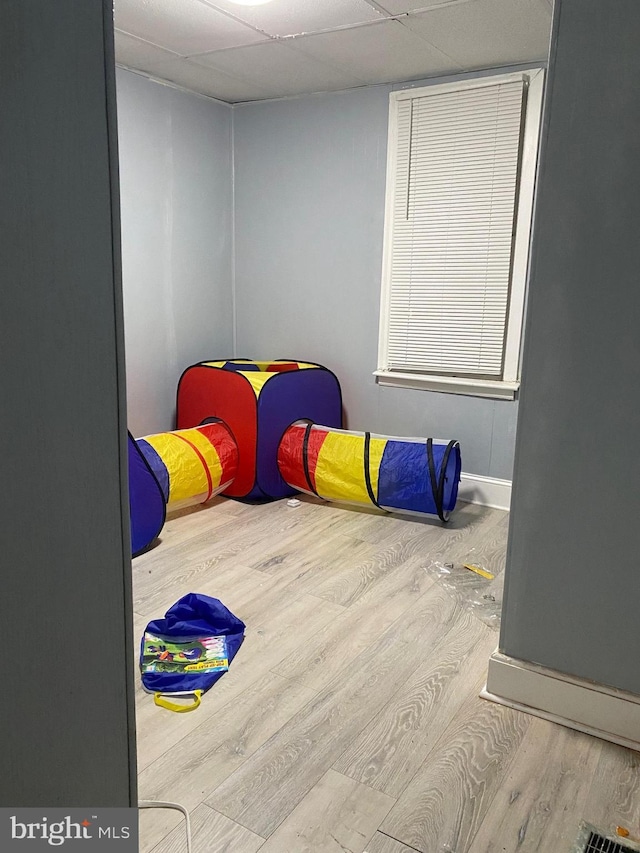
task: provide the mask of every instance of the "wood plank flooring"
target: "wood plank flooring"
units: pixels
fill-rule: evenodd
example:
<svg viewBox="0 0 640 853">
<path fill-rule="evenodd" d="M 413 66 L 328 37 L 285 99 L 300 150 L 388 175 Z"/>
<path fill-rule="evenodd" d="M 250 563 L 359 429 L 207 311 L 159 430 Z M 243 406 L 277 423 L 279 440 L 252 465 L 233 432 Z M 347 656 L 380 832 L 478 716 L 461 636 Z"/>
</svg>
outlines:
<svg viewBox="0 0 640 853">
<path fill-rule="evenodd" d="M 134 626 L 137 636 L 185 592 L 201 592 L 219 598 L 248 625 L 245 642 L 228 672 L 204 698 L 200 710 L 178 715 L 157 708 L 137 683 L 139 799 L 180 802 L 191 812 L 195 853 L 473 853 L 561 853 L 572 850 L 583 820 L 608 835 L 619 823 L 640 835 L 640 754 L 479 699 L 489 656 L 498 643 L 499 611 L 507 532 L 507 513 L 462 503 L 448 525 L 340 507 L 305 497 L 296 509 L 281 501 L 254 507 L 216 497 L 207 507 L 188 510 L 167 520 L 159 546 L 134 560 Z M 182 853 L 186 848 L 183 818 L 177 811 L 155 809 L 141 811 L 141 850 L 146 853 Z M 466 561 L 482 564 L 497 576 L 490 582 L 460 567 Z"/>
</svg>

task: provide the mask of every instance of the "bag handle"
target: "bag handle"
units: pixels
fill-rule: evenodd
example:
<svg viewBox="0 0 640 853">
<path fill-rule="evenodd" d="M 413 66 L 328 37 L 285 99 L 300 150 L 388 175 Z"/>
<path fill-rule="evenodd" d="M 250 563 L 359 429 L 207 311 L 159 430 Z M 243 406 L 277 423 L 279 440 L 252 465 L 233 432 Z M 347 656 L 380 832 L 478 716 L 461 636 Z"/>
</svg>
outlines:
<svg viewBox="0 0 640 853">
<path fill-rule="evenodd" d="M 154 693 L 154 701 L 157 706 L 173 712 L 182 713 L 193 711 L 199 707 L 201 703 L 201 699 L 203 692 L 202 690 L 193 690 L 194 700 L 192 704 L 183 704 L 172 702 L 165 698 L 161 692 Z"/>
</svg>

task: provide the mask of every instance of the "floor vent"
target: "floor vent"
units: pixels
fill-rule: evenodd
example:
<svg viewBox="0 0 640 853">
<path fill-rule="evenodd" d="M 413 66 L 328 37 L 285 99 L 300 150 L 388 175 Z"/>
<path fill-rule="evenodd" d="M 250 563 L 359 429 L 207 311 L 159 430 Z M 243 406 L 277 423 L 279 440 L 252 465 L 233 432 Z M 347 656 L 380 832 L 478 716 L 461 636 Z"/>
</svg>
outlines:
<svg viewBox="0 0 640 853">
<path fill-rule="evenodd" d="M 591 831 L 587 840 L 586 845 L 583 849 L 583 853 L 637 853 L 634 850 L 615 841 L 602 836 L 597 833 Z"/>
</svg>

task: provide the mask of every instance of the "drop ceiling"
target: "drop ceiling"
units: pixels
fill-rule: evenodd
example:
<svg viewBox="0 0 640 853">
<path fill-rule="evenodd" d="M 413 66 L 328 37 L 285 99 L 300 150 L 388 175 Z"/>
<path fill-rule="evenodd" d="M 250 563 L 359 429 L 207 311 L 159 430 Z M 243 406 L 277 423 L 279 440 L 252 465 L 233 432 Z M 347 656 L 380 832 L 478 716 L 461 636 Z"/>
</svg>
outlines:
<svg viewBox="0 0 640 853">
<path fill-rule="evenodd" d="M 347 89 L 375 83 L 394 83 L 547 59 L 553 0 L 274 0 L 254 6 L 242 5 L 231 0 L 115 0 L 116 58 L 118 65 L 207 96 L 232 103 Z"/>
</svg>

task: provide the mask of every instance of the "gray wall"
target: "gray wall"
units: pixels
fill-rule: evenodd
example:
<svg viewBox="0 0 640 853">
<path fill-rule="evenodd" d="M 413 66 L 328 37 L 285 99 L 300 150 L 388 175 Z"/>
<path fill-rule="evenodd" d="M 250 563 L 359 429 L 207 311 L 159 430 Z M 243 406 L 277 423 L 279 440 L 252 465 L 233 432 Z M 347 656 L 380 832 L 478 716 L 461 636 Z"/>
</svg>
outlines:
<svg viewBox="0 0 640 853">
<path fill-rule="evenodd" d="M 2 117 L 0 128 L 0 235 L 3 263 L 0 296 L 2 480 L 0 492 L 1 630 L 4 652 L 0 659 L 0 682 L 2 686 L 0 802 L 3 806 L 126 806 L 135 801 L 135 761 L 126 442 L 122 320 L 111 9 L 104 0 L 4 0 L 0 5 L 0 68 Z"/>
<path fill-rule="evenodd" d="M 640 384 L 640 287 L 637 279 L 640 268 L 640 158 L 640 101 L 637 94 L 640 75 L 640 4 L 634 0 L 556 0 L 555 51 L 552 57 L 534 242 L 522 394 L 517 444 L 501 648 L 510 655 L 640 694 L 640 581 L 638 535 L 640 512 L 640 406 L 636 398 Z"/>
<path fill-rule="evenodd" d="M 517 403 L 414 390 L 377 387 L 372 372 L 376 370 L 386 167 L 387 129 L 390 85 L 339 93 L 239 106 L 234 109 L 235 156 L 237 355 L 251 357 L 294 357 L 322 362 L 335 371 L 341 380 L 349 428 L 387 433 L 458 438 L 462 443 L 464 471 L 511 479 Z"/>
<path fill-rule="evenodd" d="M 232 350 L 232 188 L 231 107 L 171 88 L 118 68 L 117 86 L 122 208 L 122 245 L 129 425 L 136 437 L 174 427 L 176 385 L 182 371 L 188 364 L 213 356 L 228 356 Z"/>
</svg>

